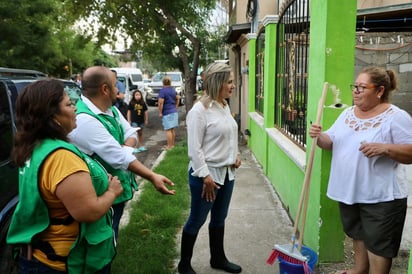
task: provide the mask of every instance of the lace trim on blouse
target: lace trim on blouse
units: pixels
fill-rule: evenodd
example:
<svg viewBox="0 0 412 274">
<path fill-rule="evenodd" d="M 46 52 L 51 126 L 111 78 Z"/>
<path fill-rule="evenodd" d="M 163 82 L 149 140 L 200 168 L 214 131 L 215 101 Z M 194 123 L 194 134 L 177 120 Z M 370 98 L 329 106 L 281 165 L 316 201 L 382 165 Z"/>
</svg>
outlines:
<svg viewBox="0 0 412 274">
<path fill-rule="evenodd" d="M 383 121 L 387 119 L 389 115 L 393 114 L 394 110 L 390 106 L 389 108 L 380 114 L 374 117 L 366 119 L 361 119 L 356 117 L 354 113 L 354 108 L 347 112 L 345 119 L 345 124 L 346 124 L 355 131 L 363 131 L 367 130 L 371 128 L 376 128 L 380 126 L 381 125 Z"/>
</svg>

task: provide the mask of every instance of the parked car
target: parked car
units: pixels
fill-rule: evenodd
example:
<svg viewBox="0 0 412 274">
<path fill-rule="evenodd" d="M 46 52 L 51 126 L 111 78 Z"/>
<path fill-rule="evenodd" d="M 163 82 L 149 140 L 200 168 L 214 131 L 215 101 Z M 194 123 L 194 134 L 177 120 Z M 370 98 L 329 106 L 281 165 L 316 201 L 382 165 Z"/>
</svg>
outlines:
<svg viewBox="0 0 412 274">
<path fill-rule="evenodd" d="M 180 105 L 183 105 L 185 100 L 184 85 L 183 77 L 181 72 L 157 72 L 153 77 L 151 82 L 148 86 L 146 93 L 146 103 L 150 106 L 154 106 L 158 104 L 158 95 L 160 90 L 163 86 L 162 80 L 164 76 L 169 76 L 172 81 L 172 85 L 175 89 L 178 95 L 180 95 Z"/>
<path fill-rule="evenodd" d="M 146 89 L 151 82 L 151 79 L 146 78 L 144 79 L 143 80 L 144 88 Z"/>
<path fill-rule="evenodd" d="M 17 273 L 17 266 L 12 256 L 12 247 L 6 244 L 6 239 L 8 228 L 10 224 L 12 214 L 18 202 L 18 168 L 11 162 L 10 155 L 13 143 L 13 137 L 16 130 L 15 125 L 15 104 L 18 94 L 24 87 L 33 82 L 38 80 L 38 78 L 28 77 L 0 77 L 0 273 Z M 80 97 L 81 89 L 76 83 L 66 80 L 62 80 L 65 86 L 65 89 L 74 104 Z"/>
<path fill-rule="evenodd" d="M 44 73 L 36 70 L 21 69 L 11 68 L 0 67 L 0 76 L 9 77 L 17 77 L 15 76 L 22 77 L 28 77 L 39 78 L 43 78 L 47 77 L 47 74 Z"/>
</svg>

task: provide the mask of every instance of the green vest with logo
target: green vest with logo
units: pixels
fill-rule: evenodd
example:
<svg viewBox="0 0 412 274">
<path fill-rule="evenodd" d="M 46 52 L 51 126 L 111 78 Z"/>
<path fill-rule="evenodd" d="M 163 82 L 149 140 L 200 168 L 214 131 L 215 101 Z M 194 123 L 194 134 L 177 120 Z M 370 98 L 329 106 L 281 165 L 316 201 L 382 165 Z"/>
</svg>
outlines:
<svg viewBox="0 0 412 274">
<path fill-rule="evenodd" d="M 100 114 L 98 115 L 92 112 L 88 107 L 83 101 L 79 100 L 76 105 L 77 109 L 77 114 L 83 113 L 91 116 L 95 118 L 103 124 L 103 125 L 119 144 L 123 146 L 124 140 L 124 130 L 120 122 L 119 116 L 117 111 L 112 106 L 112 110 L 114 117 L 107 115 Z M 91 156 L 99 161 L 107 170 L 111 174 L 118 177 L 122 184 L 123 188 L 123 193 L 115 200 L 114 204 L 121 203 L 132 199 L 134 190 L 138 190 L 138 186 L 135 179 L 134 173 L 127 170 L 117 169 L 114 168 L 95 153 Z"/>
<path fill-rule="evenodd" d="M 104 168 L 96 161 L 83 153 L 73 145 L 61 140 L 46 139 L 36 146 L 30 159 L 26 162 L 25 166 L 19 169 L 19 200 L 12 218 L 7 237 L 7 243 L 19 245 L 29 244 L 45 252 L 43 246 L 51 247 L 49 243 L 40 240 L 35 236 L 44 231 L 50 225 L 56 224 L 56 220 L 50 218 L 46 204 L 42 198 L 38 188 L 39 182 L 39 171 L 44 161 L 50 153 L 58 149 L 66 149 L 74 153 L 84 160 L 88 167 L 94 188 L 98 196 L 102 195 L 108 189 L 108 176 Z M 92 223 L 79 223 L 79 234 L 71 248 L 68 257 L 57 256 L 53 250 L 47 249 L 46 254 L 53 260 L 65 261 L 68 273 L 94 273 L 101 269 L 112 261 L 116 253 L 114 238 L 114 233 L 112 227 L 112 210 L 110 209 L 107 213 L 98 220 Z"/>
</svg>

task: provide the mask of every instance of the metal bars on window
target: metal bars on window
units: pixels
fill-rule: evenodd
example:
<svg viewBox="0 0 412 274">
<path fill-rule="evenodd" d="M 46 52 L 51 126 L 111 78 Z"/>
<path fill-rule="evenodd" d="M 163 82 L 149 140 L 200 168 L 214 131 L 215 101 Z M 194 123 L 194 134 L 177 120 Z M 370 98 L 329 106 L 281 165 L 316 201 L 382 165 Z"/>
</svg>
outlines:
<svg viewBox="0 0 412 274">
<path fill-rule="evenodd" d="M 306 125 L 307 103 L 308 79 L 309 41 L 309 0 L 291 0 L 285 2 L 282 6 L 280 11 L 278 27 L 277 48 L 275 99 L 275 126 L 296 143 L 304 149 L 306 145 Z"/>
<path fill-rule="evenodd" d="M 256 50 L 256 90 L 255 107 L 255 111 L 263 115 L 264 101 L 264 86 L 263 82 L 264 78 L 264 62 L 265 40 L 265 35 L 264 28 L 259 34 L 257 37 Z"/>
</svg>

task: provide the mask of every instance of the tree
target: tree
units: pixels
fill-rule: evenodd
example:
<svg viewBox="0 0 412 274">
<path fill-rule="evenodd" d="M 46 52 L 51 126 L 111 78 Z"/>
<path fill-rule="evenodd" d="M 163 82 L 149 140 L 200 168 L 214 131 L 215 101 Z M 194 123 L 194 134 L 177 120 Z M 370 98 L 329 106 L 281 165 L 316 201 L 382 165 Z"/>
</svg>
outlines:
<svg viewBox="0 0 412 274">
<path fill-rule="evenodd" d="M 91 36 L 85 36 L 76 32 L 73 26 L 78 16 L 66 12 L 62 2 L 51 0 L 21 0 L 17 1 L 0 1 L 0 30 L 1 35 L 0 44 L 0 66 L 8 67 L 32 69 L 39 70 L 47 73 L 51 76 L 66 78 L 73 72 L 79 72 L 84 68 L 96 63 L 95 56 L 104 56 L 99 46 L 94 43 Z M 104 57 L 109 60 L 109 55 Z"/>
<path fill-rule="evenodd" d="M 98 23 L 99 27 L 96 34 L 102 44 L 116 40 L 116 31 L 123 31 L 134 41 L 130 46 L 132 57 L 137 50 L 142 50 L 145 60 L 150 59 L 152 65 L 163 70 L 176 68 L 182 71 L 185 79 L 186 109 L 190 109 L 193 103 L 193 96 L 196 90 L 196 81 L 202 45 L 208 43 L 208 39 L 211 29 L 207 23 L 211 13 L 216 4 L 216 0 L 170 0 L 166 1 L 162 0 L 147 1 L 143 0 L 66 0 L 66 7 L 74 9 L 81 4 L 82 9 L 75 12 L 80 12 L 82 17 L 91 19 L 90 30 Z"/>
</svg>

